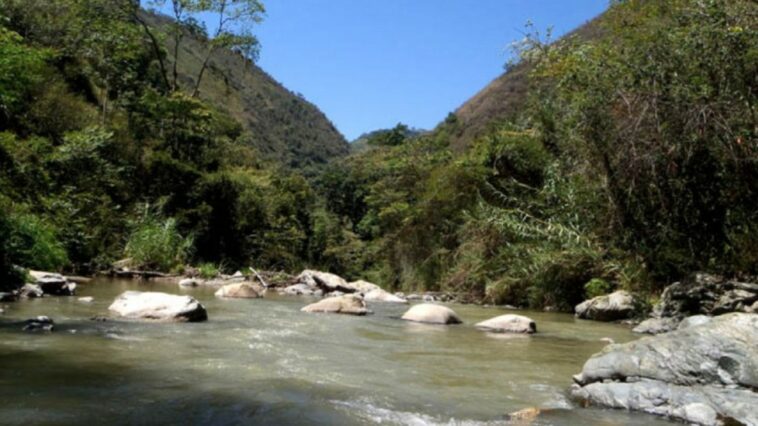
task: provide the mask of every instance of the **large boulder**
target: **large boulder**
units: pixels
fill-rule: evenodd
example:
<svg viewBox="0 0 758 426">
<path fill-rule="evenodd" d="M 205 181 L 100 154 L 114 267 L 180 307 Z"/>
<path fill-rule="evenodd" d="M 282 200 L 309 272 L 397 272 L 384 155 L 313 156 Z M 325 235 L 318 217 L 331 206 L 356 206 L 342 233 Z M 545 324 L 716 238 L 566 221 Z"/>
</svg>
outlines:
<svg viewBox="0 0 758 426">
<path fill-rule="evenodd" d="M 401 318 L 408 321 L 436 324 L 458 324 L 463 322 L 453 310 L 444 306 L 433 304 L 429 304 L 425 303 L 416 305 L 410 308 Z"/>
<path fill-rule="evenodd" d="M 610 345 L 587 361 L 580 374 L 574 377 L 575 383 L 571 390 L 572 395 L 586 403 L 609 407 L 636 410 L 679 419 L 687 422 L 705 425 L 720 425 L 732 420 L 751 425 L 758 424 L 758 374 L 758 314 L 732 313 L 713 318 L 708 322 L 623 344 Z"/>
<path fill-rule="evenodd" d="M 215 297 L 228 298 L 260 298 L 261 296 L 254 286 L 245 282 L 239 283 L 229 284 L 222 287 L 215 292 Z"/>
<path fill-rule="evenodd" d="M 596 297 L 583 302 L 575 307 L 575 313 L 578 318 L 600 321 L 613 321 L 627 319 L 631 317 L 636 313 L 637 307 L 637 301 L 631 294 L 622 290 L 620 290 L 613 293 Z"/>
<path fill-rule="evenodd" d="M 727 280 L 721 277 L 704 273 L 694 273 L 686 279 L 668 286 L 661 295 L 661 300 L 654 308 L 653 317 L 669 317 L 682 318 L 687 316 L 699 314 L 710 315 L 718 315 L 731 312 L 751 312 L 753 303 L 758 302 L 758 284 Z"/>
<path fill-rule="evenodd" d="M 108 309 L 122 317 L 133 319 L 156 321 L 181 322 L 195 322 L 207 320 L 207 312 L 202 304 L 190 296 L 182 296 L 156 292 L 126 291 L 117 297 Z"/>
<path fill-rule="evenodd" d="M 358 296 L 350 294 L 346 295 L 326 298 L 315 303 L 309 305 L 302 308 L 300 311 L 312 313 L 334 313 L 356 315 L 365 315 L 369 312 L 364 301 Z"/>
<path fill-rule="evenodd" d="M 475 327 L 491 332 L 504 333 L 514 333 L 531 334 L 536 332 L 536 323 L 532 319 L 525 316 L 512 314 L 504 314 L 476 324 Z"/>
<path fill-rule="evenodd" d="M 372 290 L 364 294 L 364 300 L 367 302 L 374 302 L 395 303 L 399 303 L 406 304 L 409 302 L 407 300 L 390 293 L 382 289 L 378 288 L 379 289 Z"/>
<path fill-rule="evenodd" d="M 29 271 L 29 275 L 34 279 L 34 283 L 40 287 L 44 294 L 59 296 L 71 296 L 75 295 L 76 284 L 68 281 L 65 277 L 60 274 L 40 271 Z"/>
</svg>

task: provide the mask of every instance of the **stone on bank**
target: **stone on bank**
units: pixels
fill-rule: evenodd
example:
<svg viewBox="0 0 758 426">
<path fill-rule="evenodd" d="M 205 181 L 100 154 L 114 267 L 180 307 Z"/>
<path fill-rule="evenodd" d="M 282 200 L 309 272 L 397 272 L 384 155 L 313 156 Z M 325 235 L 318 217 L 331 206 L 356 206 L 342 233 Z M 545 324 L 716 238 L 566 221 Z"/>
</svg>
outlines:
<svg viewBox="0 0 758 426">
<path fill-rule="evenodd" d="M 583 302 L 575 307 L 575 313 L 578 318 L 600 321 L 614 321 L 632 318 L 636 312 L 638 303 L 634 296 L 624 290 L 620 290 L 613 293 L 596 297 Z"/>
</svg>

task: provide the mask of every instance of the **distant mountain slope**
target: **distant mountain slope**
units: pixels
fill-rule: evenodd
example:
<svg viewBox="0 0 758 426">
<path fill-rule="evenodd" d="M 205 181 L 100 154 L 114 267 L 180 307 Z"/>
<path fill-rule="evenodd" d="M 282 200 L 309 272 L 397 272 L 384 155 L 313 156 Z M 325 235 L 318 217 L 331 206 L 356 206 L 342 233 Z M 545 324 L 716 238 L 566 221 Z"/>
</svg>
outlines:
<svg viewBox="0 0 758 426">
<path fill-rule="evenodd" d="M 333 158 L 347 155 L 350 149 L 346 140 L 320 110 L 301 96 L 290 91 L 276 81 L 259 67 L 239 54 L 227 50 L 215 52 L 200 87 L 200 97 L 210 102 L 216 107 L 225 111 L 242 123 L 251 134 L 251 143 L 262 154 L 292 168 L 300 168 L 315 164 L 324 163 Z M 206 42 L 187 35 L 183 41 L 179 56 L 179 81 L 186 87 L 194 87 L 194 79 L 197 75 L 206 52 Z M 168 23 L 169 17 L 146 14 L 146 19 L 154 26 L 159 27 Z M 174 47 L 168 46 L 167 50 L 171 55 Z M 174 58 L 168 58 L 170 63 Z"/>
<path fill-rule="evenodd" d="M 458 108 L 454 113 L 458 120 L 457 131 L 451 135 L 451 145 L 454 150 L 463 150 L 476 138 L 483 135 L 494 126 L 513 117 L 525 106 L 527 101 L 528 77 L 531 67 L 527 64 L 518 64 L 507 71 L 497 78 Z M 602 14 L 565 36 L 577 36 L 585 40 L 589 40 L 600 36 L 601 32 L 599 23 L 602 18 Z"/>
</svg>

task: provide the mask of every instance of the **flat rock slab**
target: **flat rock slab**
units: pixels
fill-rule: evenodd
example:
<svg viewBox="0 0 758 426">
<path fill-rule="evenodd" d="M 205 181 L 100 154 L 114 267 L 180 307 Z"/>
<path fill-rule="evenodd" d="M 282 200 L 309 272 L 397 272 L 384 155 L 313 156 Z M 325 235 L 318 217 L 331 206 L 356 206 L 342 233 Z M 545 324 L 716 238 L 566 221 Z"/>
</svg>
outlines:
<svg viewBox="0 0 758 426">
<path fill-rule="evenodd" d="M 463 322 L 458 315 L 451 309 L 441 305 L 424 303 L 426 304 L 419 304 L 412 307 L 401 317 L 403 320 L 433 324 L 459 324 Z"/>
<path fill-rule="evenodd" d="M 476 324 L 475 326 L 486 331 L 501 333 L 512 333 L 531 334 L 536 332 L 537 330 L 535 321 L 525 316 L 512 314 L 504 314 Z"/>
<path fill-rule="evenodd" d="M 318 302 L 305 306 L 300 310 L 304 312 L 315 313 L 332 313 L 356 315 L 367 315 L 369 312 L 364 301 L 358 296 L 350 294 L 351 295 L 346 295 L 326 298 Z"/>
<path fill-rule="evenodd" d="M 173 322 L 195 322 L 204 321 L 208 318 L 206 309 L 194 297 L 167 294 L 158 292 L 149 292 L 127 291 L 118 296 L 109 308 L 109 310 L 124 318 L 150 321 Z"/>
<path fill-rule="evenodd" d="M 758 395 L 755 391 L 758 387 L 758 314 L 733 313 L 712 318 L 704 322 L 699 318 L 692 320 L 692 325 L 666 333 L 623 344 L 610 345 L 587 361 L 581 373 L 574 377 L 575 383 L 571 392 L 574 397 L 592 404 L 617 408 L 624 408 L 673 417 L 688 422 L 705 425 L 722 425 L 724 419 L 733 419 L 743 424 L 758 425 Z"/>
</svg>

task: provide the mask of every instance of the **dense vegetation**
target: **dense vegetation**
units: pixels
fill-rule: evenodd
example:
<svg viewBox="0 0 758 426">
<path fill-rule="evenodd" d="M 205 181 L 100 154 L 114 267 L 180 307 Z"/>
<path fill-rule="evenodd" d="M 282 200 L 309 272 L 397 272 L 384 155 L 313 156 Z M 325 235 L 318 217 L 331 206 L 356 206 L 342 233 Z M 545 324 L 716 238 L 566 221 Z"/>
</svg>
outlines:
<svg viewBox="0 0 758 426">
<path fill-rule="evenodd" d="M 305 177 L 291 169 L 290 154 L 273 157 L 256 149 L 256 140 L 286 133 L 301 137 L 291 152 L 298 154 L 311 143 L 313 151 L 328 152 L 327 144 L 308 139 L 308 128 L 316 128 L 310 107 L 294 95 L 287 98 L 264 79 L 262 91 L 250 94 L 274 106 L 272 113 L 285 117 L 285 124 L 273 120 L 252 129 L 209 101 L 223 96 L 207 92 L 224 70 L 232 82 L 251 65 L 256 40 L 248 34 L 229 30 L 209 37 L 197 28 L 190 11 L 224 13 L 239 20 L 243 10 L 255 22 L 262 9 L 257 1 L 175 2 L 185 8 L 184 18 L 175 25 L 157 25 L 160 20 L 139 9 L 139 2 L 128 0 L 64 0 L 48 1 L 0 0 L 0 8 L 0 253 L 1 287 L 15 286 L 20 275 L 11 265 L 33 268 L 89 272 L 107 267 L 115 260 L 131 256 L 133 267 L 172 270 L 190 262 L 211 262 L 233 268 L 252 262 L 268 267 L 294 269 L 321 254 L 324 237 L 317 232 L 323 210 Z M 275 109 L 284 100 L 310 118 L 300 123 L 286 118 L 290 112 Z M 208 70 L 194 69 L 190 58 L 205 53 Z M 216 61 L 224 65 L 233 56 L 239 68 L 218 69 Z M 301 157 L 300 165 L 325 161 Z M 179 50 L 169 53 L 179 37 L 183 40 Z M 249 133 L 267 126 L 268 132 Z M 206 40 L 201 53 L 198 40 Z"/>
<path fill-rule="evenodd" d="M 364 277 L 394 289 L 451 291 L 471 300 L 567 309 L 584 297 L 621 287 L 652 294 L 665 284 L 699 268 L 731 275 L 758 274 L 758 148 L 755 105 L 758 69 L 758 5 L 747 0 L 617 2 L 586 31 L 552 43 L 533 33 L 517 45 L 518 61 L 509 71 L 529 95 L 505 118 L 475 120 L 476 107 L 464 116 L 452 114 L 434 131 L 418 134 L 403 126 L 367 135 L 365 149 L 322 170 L 293 170 L 267 161 L 247 140 L 241 119 L 195 96 L 197 80 L 170 77 L 170 54 L 156 47 L 138 19 L 141 12 L 103 0 L 36 2 L 0 0 L 4 14 L 0 36 L 0 211 L 1 271 L 13 275 L 11 264 L 50 269 L 97 269 L 127 255 L 138 266 L 169 270 L 208 261 L 230 269 L 245 264 L 293 270 L 308 264 L 353 278 Z M 483 123 L 472 138 L 468 122 Z M 189 19 L 179 29 L 197 31 Z M 178 34 L 158 25 L 165 38 Z M 40 13 L 29 6 L 58 8 Z"/>
<path fill-rule="evenodd" d="M 527 83 L 529 96 L 519 113 L 490 123 L 490 130 L 463 148 L 458 140 L 473 117 L 452 115 L 433 133 L 393 146 L 378 147 L 353 158 L 348 164 L 335 165 L 322 182 L 329 209 L 341 217 L 363 246 L 361 261 L 346 266 L 372 269 L 375 279 L 398 288 L 455 291 L 479 300 L 567 309 L 587 295 L 621 287 L 653 294 L 662 285 L 700 268 L 730 275 L 755 274 L 758 257 L 758 147 L 755 110 L 758 43 L 758 5 L 748 1 L 717 1 L 695 2 L 684 1 L 618 2 L 586 31 L 578 32 L 553 44 L 533 33 L 516 46 L 519 60 L 510 67 L 519 85 Z M 525 73 L 529 83 L 520 82 Z"/>
</svg>

